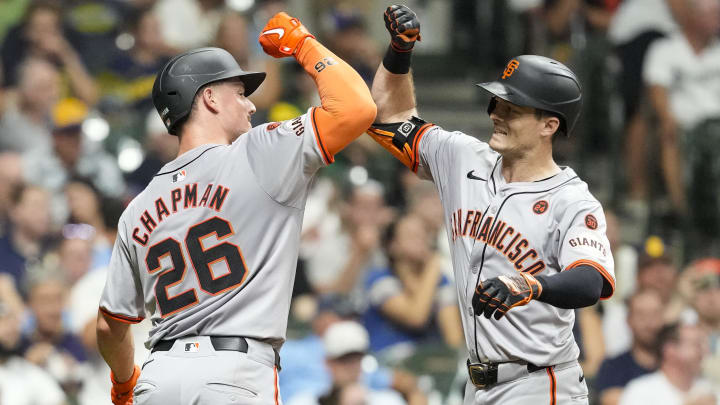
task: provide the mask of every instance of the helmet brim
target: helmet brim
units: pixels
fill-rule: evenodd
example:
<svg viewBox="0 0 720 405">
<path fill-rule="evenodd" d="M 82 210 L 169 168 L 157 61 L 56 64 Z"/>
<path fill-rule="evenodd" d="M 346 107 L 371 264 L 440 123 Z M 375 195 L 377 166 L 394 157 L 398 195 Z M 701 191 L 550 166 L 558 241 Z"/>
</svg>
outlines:
<svg viewBox="0 0 720 405">
<path fill-rule="evenodd" d="M 257 90 L 266 77 L 266 72 L 248 72 L 241 69 L 235 69 L 227 72 L 210 83 L 237 78 L 243 82 L 245 89 L 243 94 L 247 97 Z"/>
<path fill-rule="evenodd" d="M 490 82 L 478 83 L 477 86 L 483 89 L 492 95 L 500 98 L 508 102 L 521 106 L 532 106 L 528 101 L 524 95 L 511 87 L 497 81 Z"/>
</svg>

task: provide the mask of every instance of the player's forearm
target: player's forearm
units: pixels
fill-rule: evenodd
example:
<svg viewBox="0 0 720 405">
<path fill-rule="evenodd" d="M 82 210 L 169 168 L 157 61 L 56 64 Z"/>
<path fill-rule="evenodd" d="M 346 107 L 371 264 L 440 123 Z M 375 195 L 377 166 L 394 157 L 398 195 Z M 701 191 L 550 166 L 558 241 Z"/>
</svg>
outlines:
<svg viewBox="0 0 720 405">
<path fill-rule="evenodd" d="M 541 275 L 534 277 L 542 284 L 542 293 L 537 299 L 541 301 L 560 308 L 571 309 L 585 307 L 593 305 L 598 301 L 601 296 L 604 281 L 602 276 L 598 271 L 591 267 L 581 265 L 552 276 Z"/>
<path fill-rule="evenodd" d="M 322 107 L 316 111 L 315 119 L 319 135 L 330 153 L 334 155 L 363 133 L 374 121 L 376 113 L 376 106 L 365 83 L 358 73 L 346 63 L 313 38 L 307 38 L 296 56 L 298 61 L 315 82 L 320 96 Z"/>
<path fill-rule="evenodd" d="M 381 123 L 387 123 L 402 122 L 414 115 L 417 116 L 416 101 L 412 73 L 400 74 L 394 74 L 387 70 L 383 64 L 380 64 L 374 78 L 371 90 L 372 97 L 377 106 L 377 116 L 374 122 Z"/>
<path fill-rule="evenodd" d="M 100 353 L 112 371 L 119 382 L 127 381 L 132 376 L 134 368 L 134 343 L 130 327 L 130 325 L 108 318 L 99 310 L 98 316 L 97 329 L 97 342 Z"/>
</svg>

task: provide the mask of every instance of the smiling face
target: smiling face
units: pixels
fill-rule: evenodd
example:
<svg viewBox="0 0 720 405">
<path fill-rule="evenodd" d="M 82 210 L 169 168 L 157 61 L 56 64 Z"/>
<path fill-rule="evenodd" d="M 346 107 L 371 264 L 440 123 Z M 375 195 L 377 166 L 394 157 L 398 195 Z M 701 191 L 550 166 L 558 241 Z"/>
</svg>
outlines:
<svg viewBox="0 0 720 405">
<path fill-rule="evenodd" d="M 525 156 L 528 152 L 538 148 L 544 140 L 550 142 L 553 134 L 559 125 L 559 120 L 555 117 L 539 117 L 534 108 L 516 105 L 496 97 L 495 100 L 496 104 L 490 115 L 494 128 L 489 144 L 491 148 L 507 158 L 517 158 Z"/>
</svg>

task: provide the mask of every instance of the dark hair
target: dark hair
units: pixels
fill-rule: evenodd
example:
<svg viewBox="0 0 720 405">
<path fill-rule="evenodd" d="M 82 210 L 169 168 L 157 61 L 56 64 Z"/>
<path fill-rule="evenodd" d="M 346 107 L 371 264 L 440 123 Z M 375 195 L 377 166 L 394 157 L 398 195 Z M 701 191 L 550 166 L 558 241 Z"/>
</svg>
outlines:
<svg viewBox="0 0 720 405">
<path fill-rule="evenodd" d="M 672 265 L 674 264 L 671 256 L 667 254 L 663 254 L 658 256 L 652 256 L 642 251 L 638 258 L 638 262 L 637 267 L 638 271 L 644 270 L 651 266 L 658 265 L 656 264 Z"/>
<path fill-rule="evenodd" d="M 661 361 L 663 360 L 664 348 L 668 343 L 673 342 L 679 342 L 679 333 L 680 327 L 679 323 L 675 322 L 664 326 L 661 328 L 656 337 L 655 344 L 655 351 L 659 360 Z"/>
<path fill-rule="evenodd" d="M 33 186 L 21 181 L 13 185 L 13 186 L 10 192 L 10 201 L 13 207 L 18 205 L 21 201 L 24 195 L 26 190 Z"/>
<path fill-rule="evenodd" d="M 540 120 L 546 118 L 554 117 L 558 119 L 560 123 L 559 127 L 553 135 L 552 138 L 554 140 L 559 136 L 563 137 L 567 136 L 566 124 L 565 119 L 558 114 L 553 112 L 535 108 L 535 115 L 536 119 Z"/>
</svg>

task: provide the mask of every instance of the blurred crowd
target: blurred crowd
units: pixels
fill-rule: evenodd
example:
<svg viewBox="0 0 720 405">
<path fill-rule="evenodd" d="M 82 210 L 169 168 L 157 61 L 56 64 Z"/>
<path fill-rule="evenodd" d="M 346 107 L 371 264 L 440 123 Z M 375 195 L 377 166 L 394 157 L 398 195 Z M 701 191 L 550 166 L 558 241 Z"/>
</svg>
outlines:
<svg viewBox="0 0 720 405">
<path fill-rule="evenodd" d="M 253 123 L 291 119 L 319 102 L 313 82 L 294 62 L 264 56 L 255 39 L 267 19 L 280 10 L 301 16 L 312 32 L 370 82 L 386 46 L 385 36 L 372 31 L 388 3 L 350 0 L 0 0 L 0 404 L 109 404 L 109 371 L 96 349 L 95 321 L 118 221 L 125 206 L 177 152 L 177 140 L 167 133 L 152 105 L 151 90 L 156 72 L 175 53 L 199 46 L 219 46 L 228 50 L 245 70 L 268 72 L 268 79 L 251 98 L 257 108 Z M 468 79 L 468 84 L 493 77 L 511 56 L 523 53 L 543 54 L 565 62 L 578 73 L 584 86 L 584 107 L 578 131 L 557 145 L 559 162 L 572 165 L 605 205 L 618 285 L 613 298 L 577 311 L 575 333 L 593 404 L 717 404 L 720 391 L 720 161 L 713 156 L 720 140 L 720 0 L 456 0 L 452 2 L 408 1 L 425 26 L 447 27 L 447 31 L 428 31 L 446 38 L 445 45 L 415 56 L 416 84 Z M 306 210 L 287 341 L 281 352 L 280 390 L 286 404 L 462 404 L 466 354 L 440 202 L 432 183 L 420 181 L 365 135 L 342 152 L 314 183 Z M 133 328 L 138 343 L 145 340 L 150 326 L 144 323 Z M 485 100 L 477 97 L 476 121 L 484 121 Z M 148 351 L 137 343 L 136 361 L 141 365 Z M 437 123 L 453 130 L 453 121 Z"/>
</svg>

